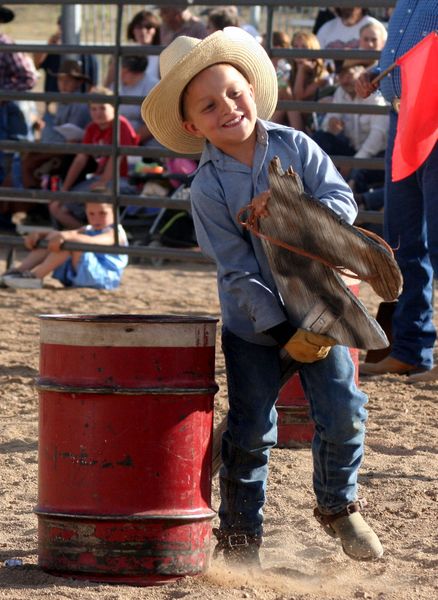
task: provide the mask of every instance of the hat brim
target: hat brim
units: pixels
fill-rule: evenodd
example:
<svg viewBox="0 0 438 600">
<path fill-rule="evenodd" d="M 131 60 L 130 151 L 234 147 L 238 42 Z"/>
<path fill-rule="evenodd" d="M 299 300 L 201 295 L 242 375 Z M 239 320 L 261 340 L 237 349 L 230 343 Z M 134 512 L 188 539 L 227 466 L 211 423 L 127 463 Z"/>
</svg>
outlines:
<svg viewBox="0 0 438 600">
<path fill-rule="evenodd" d="M 192 136 L 183 129 L 180 108 L 180 96 L 188 84 L 198 73 L 215 64 L 224 63 L 233 65 L 247 77 L 254 90 L 258 118 L 269 119 L 275 111 L 278 97 L 278 87 L 275 69 L 262 46 L 241 28 L 230 27 L 223 30 L 217 31 L 201 41 L 177 62 L 151 91 L 142 103 L 141 112 L 144 121 L 155 139 L 169 149 L 184 154 L 198 154 L 203 150 L 204 140 Z"/>
<path fill-rule="evenodd" d="M 10 22 L 15 18 L 15 14 L 13 11 L 6 7 L 2 6 L 0 6 L 0 23 L 4 23 L 5 24 Z"/>
<path fill-rule="evenodd" d="M 63 76 L 69 76 L 78 81 L 90 83 L 92 83 L 90 77 L 84 74 L 67 72 L 63 71 L 53 71 L 49 68 L 46 72 L 50 75 L 54 77 Z"/>
</svg>

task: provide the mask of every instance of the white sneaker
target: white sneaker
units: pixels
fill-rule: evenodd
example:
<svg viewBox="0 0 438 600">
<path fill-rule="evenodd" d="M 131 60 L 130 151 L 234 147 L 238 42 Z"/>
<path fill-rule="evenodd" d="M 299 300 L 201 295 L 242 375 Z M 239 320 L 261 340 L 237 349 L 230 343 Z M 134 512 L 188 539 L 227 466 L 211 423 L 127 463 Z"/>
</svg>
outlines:
<svg viewBox="0 0 438 600">
<path fill-rule="evenodd" d="M 3 272 L 0 276 L 0 287 L 6 287 L 6 285 L 4 282 L 4 277 L 7 276 L 12 275 L 20 277 L 22 272 L 15 268 L 11 268 Z"/>
<path fill-rule="evenodd" d="M 18 289 L 40 289 L 43 287 L 43 283 L 42 279 L 37 278 L 31 271 L 26 271 L 19 274 L 4 275 L 2 279 L 4 284 L 8 287 Z"/>
</svg>

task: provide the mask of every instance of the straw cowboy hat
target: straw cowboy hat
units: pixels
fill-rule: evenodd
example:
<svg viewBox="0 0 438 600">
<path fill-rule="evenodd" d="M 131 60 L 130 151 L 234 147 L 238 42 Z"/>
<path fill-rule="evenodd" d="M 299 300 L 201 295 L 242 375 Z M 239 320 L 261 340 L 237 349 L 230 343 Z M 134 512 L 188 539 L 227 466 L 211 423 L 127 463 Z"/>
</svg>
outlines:
<svg viewBox="0 0 438 600">
<path fill-rule="evenodd" d="M 15 18 L 15 14 L 13 11 L 6 7 L 2 5 L 0 5 L 0 23 L 4 23 L 5 24 L 10 22 Z"/>
<path fill-rule="evenodd" d="M 160 55 L 160 66 L 161 80 L 151 91 L 142 103 L 141 113 L 144 120 L 153 136 L 162 144 L 173 151 L 185 154 L 197 154 L 202 151 L 204 140 L 193 137 L 183 129 L 180 109 L 181 95 L 188 84 L 195 76 L 208 67 L 220 63 L 231 64 L 244 74 L 254 88 L 258 117 L 268 120 L 276 109 L 278 89 L 276 73 L 271 61 L 262 46 L 250 35 L 239 27 L 228 27 L 223 30 L 217 31 L 202 40 L 185 36 L 178 36 Z"/>
</svg>

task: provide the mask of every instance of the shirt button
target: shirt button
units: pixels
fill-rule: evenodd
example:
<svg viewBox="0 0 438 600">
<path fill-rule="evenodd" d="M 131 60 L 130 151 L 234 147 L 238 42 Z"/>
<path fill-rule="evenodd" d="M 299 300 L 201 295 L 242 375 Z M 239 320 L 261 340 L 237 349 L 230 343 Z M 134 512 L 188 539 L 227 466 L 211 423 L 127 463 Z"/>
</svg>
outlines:
<svg viewBox="0 0 438 600">
<path fill-rule="evenodd" d="M 406 11 L 409 13 L 411 13 L 412 12 L 410 8 Z"/>
<path fill-rule="evenodd" d="M 394 55 L 395 51 L 394 49 L 393 49 L 391 49 L 391 53 L 393 53 Z"/>
<path fill-rule="evenodd" d="M 400 28 L 399 33 L 403 33 L 403 31 L 405 30 L 401 29 Z"/>
</svg>

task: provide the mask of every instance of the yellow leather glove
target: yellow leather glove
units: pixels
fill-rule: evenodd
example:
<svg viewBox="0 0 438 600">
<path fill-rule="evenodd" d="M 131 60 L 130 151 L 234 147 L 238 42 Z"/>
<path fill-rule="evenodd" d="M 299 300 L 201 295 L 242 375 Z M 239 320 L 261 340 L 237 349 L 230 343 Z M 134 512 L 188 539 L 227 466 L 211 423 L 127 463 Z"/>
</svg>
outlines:
<svg viewBox="0 0 438 600">
<path fill-rule="evenodd" d="M 330 337 L 314 333 L 310 331 L 302 329 L 298 329 L 294 335 L 289 340 L 284 347 L 284 348 L 294 360 L 304 363 L 311 363 L 326 358 L 330 351 L 331 347 L 335 345 L 336 341 Z"/>
</svg>

